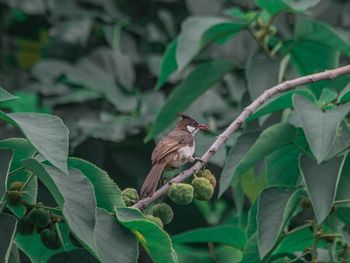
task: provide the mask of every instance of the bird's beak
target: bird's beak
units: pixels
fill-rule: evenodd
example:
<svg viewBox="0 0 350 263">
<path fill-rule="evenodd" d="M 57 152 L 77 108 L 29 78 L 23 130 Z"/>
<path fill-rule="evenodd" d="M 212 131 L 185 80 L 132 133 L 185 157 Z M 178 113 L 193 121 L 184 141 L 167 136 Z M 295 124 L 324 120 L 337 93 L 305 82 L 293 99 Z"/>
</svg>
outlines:
<svg viewBox="0 0 350 263">
<path fill-rule="evenodd" d="M 199 124 L 198 127 L 199 130 L 209 130 L 209 126 L 205 124 Z"/>
</svg>

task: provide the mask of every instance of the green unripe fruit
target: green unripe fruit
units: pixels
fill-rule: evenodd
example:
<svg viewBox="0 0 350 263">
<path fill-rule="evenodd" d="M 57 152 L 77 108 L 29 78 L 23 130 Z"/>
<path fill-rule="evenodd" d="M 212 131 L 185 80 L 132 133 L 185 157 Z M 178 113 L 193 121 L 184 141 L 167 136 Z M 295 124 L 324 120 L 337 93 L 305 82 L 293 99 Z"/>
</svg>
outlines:
<svg viewBox="0 0 350 263">
<path fill-rule="evenodd" d="M 183 205 L 191 203 L 193 198 L 193 187 L 189 184 L 181 183 L 177 183 L 179 184 L 172 184 L 168 192 L 168 195 L 171 200 L 176 203 L 179 204 Z"/>
<path fill-rule="evenodd" d="M 22 204 L 22 196 L 20 192 L 16 191 L 9 191 L 7 194 L 7 200 L 9 204 L 14 206 L 18 206 Z"/>
<path fill-rule="evenodd" d="M 61 247 L 62 245 L 59 239 L 59 237 L 57 231 L 54 229 L 46 228 L 41 232 L 40 237 L 43 244 L 47 247 L 51 249 L 57 249 Z"/>
<path fill-rule="evenodd" d="M 161 219 L 157 217 L 150 215 L 146 215 L 146 218 L 150 221 L 151 221 L 157 225 L 161 228 L 165 227 L 164 226 Z"/>
<path fill-rule="evenodd" d="M 9 190 L 16 191 L 20 191 L 22 188 L 24 184 L 25 183 L 18 181 L 14 181 L 16 182 L 12 182 L 10 185 Z"/>
<path fill-rule="evenodd" d="M 44 209 L 40 208 L 33 208 L 28 215 L 28 217 L 31 223 L 35 225 L 36 227 L 43 228 L 47 226 L 49 224 L 50 220 L 48 211 Z"/>
<path fill-rule="evenodd" d="M 130 206 L 137 202 L 139 200 L 139 196 L 136 190 L 132 188 L 127 188 L 122 191 L 122 196 L 124 201 L 126 205 L 126 206 Z"/>
<path fill-rule="evenodd" d="M 17 230 L 20 234 L 24 235 L 28 235 L 33 234 L 35 226 L 34 228 L 34 226 L 30 221 L 26 215 L 18 220 L 17 226 Z"/>
<path fill-rule="evenodd" d="M 213 174 L 209 169 L 206 169 L 201 171 L 196 174 L 197 177 L 201 177 L 206 178 L 210 182 L 214 189 L 215 189 L 216 185 L 217 181 L 216 183 L 216 178 Z"/>
<path fill-rule="evenodd" d="M 204 201 L 209 200 L 212 196 L 214 192 L 214 189 L 210 182 L 205 178 L 204 178 L 197 177 L 192 180 L 192 183 L 191 183 L 194 189 L 194 198 Z"/>
<path fill-rule="evenodd" d="M 173 220 L 174 214 L 172 209 L 168 204 L 162 203 L 163 204 L 158 204 L 154 206 L 152 212 L 153 216 L 160 218 L 164 225 L 168 224 Z"/>
</svg>

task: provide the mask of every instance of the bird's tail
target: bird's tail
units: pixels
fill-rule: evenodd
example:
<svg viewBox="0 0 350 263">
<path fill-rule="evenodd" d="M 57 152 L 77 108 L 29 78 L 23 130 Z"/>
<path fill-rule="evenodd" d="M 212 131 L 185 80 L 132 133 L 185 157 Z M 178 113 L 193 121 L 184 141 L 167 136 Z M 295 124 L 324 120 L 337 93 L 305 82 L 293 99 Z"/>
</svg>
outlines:
<svg viewBox="0 0 350 263">
<path fill-rule="evenodd" d="M 152 196 L 156 189 L 158 185 L 160 178 L 165 167 L 165 163 L 155 163 L 148 174 L 142 186 L 140 194 L 142 198 Z"/>
</svg>

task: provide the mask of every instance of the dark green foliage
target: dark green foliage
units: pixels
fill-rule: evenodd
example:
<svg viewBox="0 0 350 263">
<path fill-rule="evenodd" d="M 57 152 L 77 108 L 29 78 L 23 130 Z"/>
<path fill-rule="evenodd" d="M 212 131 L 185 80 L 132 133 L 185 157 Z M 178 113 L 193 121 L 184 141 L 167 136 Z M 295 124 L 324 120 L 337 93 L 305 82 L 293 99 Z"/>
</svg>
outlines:
<svg viewBox="0 0 350 263">
<path fill-rule="evenodd" d="M 17 226 L 17 230 L 20 234 L 24 235 L 28 235 L 33 234 L 35 226 L 34 226 L 26 215 L 18 220 Z"/>
</svg>

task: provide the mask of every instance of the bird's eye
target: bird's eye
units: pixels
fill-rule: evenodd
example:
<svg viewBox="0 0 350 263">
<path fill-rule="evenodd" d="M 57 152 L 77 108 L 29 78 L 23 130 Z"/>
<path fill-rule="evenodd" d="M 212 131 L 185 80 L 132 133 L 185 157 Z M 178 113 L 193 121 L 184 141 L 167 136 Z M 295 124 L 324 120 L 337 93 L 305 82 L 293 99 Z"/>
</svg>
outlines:
<svg viewBox="0 0 350 263">
<path fill-rule="evenodd" d="M 197 123 L 196 122 L 192 122 L 191 126 L 196 127 L 197 125 Z"/>
</svg>

